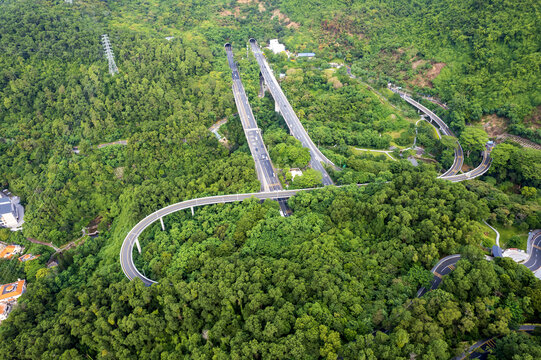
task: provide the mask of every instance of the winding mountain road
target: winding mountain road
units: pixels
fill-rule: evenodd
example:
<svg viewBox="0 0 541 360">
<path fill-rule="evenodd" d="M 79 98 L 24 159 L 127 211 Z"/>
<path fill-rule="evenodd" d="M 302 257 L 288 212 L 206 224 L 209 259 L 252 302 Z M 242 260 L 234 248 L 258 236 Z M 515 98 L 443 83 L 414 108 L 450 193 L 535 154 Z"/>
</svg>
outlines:
<svg viewBox="0 0 541 360">
<path fill-rule="evenodd" d="M 157 282 L 146 277 L 138 271 L 133 261 L 133 251 L 135 245 L 141 253 L 138 237 L 144 230 L 158 220 L 163 223 L 163 217 L 169 214 L 186 209 L 191 209 L 193 214 L 193 207 L 215 204 L 239 202 L 252 197 L 262 200 L 269 199 L 284 201 L 302 191 L 309 191 L 314 189 L 283 190 L 272 186 L 274 170 L 257 126 L 240 80 L 240 76 L 234 62 L 230 44 L 225 44 L 232 73 L 235 100 L 260 179 L 268 185 L 263 188 L 276 191 L 269 191 L 253 193 L 213 196 L 183 201 L 160 209 L 147 216 L 134 226 L 125 237 L 120 252 L 120 261 L 122 269 L 127 278 L 131 280 L 138 278 L 142 280 L 145 285 L 149 286 Z M 324 185 L 333 185 L 333 183 L 321 162 L 334 166 L 317 148 L 308 135 L 290 105 L 274 77 L 255 40 L 250 38 L 252 49 L 260 66 L 262 74 L 291 132 L 302 144 L 310 150 L 312 167 L 322 172 Z M 462 148 L 457 140 L 458 145 L 455 151 L 455 159 L 452 167 L 439 177 L 455 182 L 471 179 L 481 175 L 487 171 L 491 161 L 490 155 L 491 147 L 486 149 L 483 154 L 483 160 L 479 167 L 467 173 L 458 174 L 462 167 L 464 158 Z M 457 263 L 461 257 L 460 253 L 442 258 L 431 270 L 434 276 L 429 289 L 421 288 L 417 294 L 418 298 L 430 290 L 438 288 L 441 283 L 443 277 L 455 269 Z M 532 231 L 528 240 L 528 247 L 529 259 L 523 264 L 534 273 L 541 268 L 541 230 Z M 399 94 L 402 98 L 420 110 L 439 126 L 444 135 L 454 136 L 445 123 L 431 111 L 396 88 L 389 87 L 392 91 Z M 468 350 L 468 354 L 487 344 L 490 339 L 481 341 L 475 344 Z M 525 324 L 518 330 L 527 331 L 533 330 L 536 326 Z M 360 186 L 368 184 L 357 184 Z"/>
<path fill-rule="evenodd" d="M 428 116 L 430 120 L 436 123 L 444 135 L 452 136 L 456 138 L 453 133 L 443 120 L 430 110 L 418 102 L 413 99 L 406 93 L 402 91 L 398 88 L 394 87 L 389 84 L 388 87 L 390 90 L 396 93 L 403 99 L 410 104 Z M 457 146 L 454 151 L 455 153 L 453 165 L 443 174 L 438 177 L 443 178 L 448 178 L 446 177 L 457 175 L 461 169 L 464 161 L 464 155 L 463 150 L 460 144 L 457 139 Z"/>
</svg>

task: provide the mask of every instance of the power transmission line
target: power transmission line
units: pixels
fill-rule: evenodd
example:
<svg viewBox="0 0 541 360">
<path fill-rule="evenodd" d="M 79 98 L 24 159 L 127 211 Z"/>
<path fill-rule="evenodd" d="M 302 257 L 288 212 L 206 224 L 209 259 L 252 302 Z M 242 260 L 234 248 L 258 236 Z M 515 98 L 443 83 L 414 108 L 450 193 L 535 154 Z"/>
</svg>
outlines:
<svg viewBox="0 0 541 360">
<path fill-rule="evenodd" d="M 114 54 L 111 48 L 111 47 L 107 33 L 102 35 L 102 40 L 104 48 L 106 58 L 108 59 L 109 67 L 109 71 L 112 76 L 114 76 L 114 74 L 119 72 L 115 62 L 114 59 Z"/>
</svg>

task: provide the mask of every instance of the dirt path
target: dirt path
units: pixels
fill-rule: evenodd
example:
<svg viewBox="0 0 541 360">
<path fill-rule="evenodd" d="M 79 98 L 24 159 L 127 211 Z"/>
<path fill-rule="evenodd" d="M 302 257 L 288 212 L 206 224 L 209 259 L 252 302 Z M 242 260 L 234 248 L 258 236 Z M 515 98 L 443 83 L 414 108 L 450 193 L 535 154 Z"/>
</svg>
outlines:
<svg viewBox="0 0 541 360">
<path fill-rule="evenodd" d="M 58 252 L 60 249 L 51 243 L 49 243 L 43 242 L 33 238 L 27 238 L 27 240 L 33 243 L 42 245 L 47 246 L 53 249 Z"/>
<path fill-rule="evenodd" d="M 102 143 L 95 146 L 93 147 L 100 149 L 109 146 L 117 145 L 121 145 L 126 146 L 128 142 L 127 140 L 118 140 L 118 141 L 106 143 Z M 79 148 L 80 147 L 76 146 L 71 150 L 75 153 L 79 153 Z"/>
</svg>

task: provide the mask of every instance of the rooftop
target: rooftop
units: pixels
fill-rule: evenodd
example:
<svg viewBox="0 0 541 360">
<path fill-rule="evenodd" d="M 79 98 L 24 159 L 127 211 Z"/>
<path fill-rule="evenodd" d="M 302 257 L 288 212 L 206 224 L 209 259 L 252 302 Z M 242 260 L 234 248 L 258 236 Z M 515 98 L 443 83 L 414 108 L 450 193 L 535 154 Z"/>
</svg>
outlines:
<svg viewBox="0 0 541 360">
<path fill-rule="evenodd" d="M 315 53 L 310 52 L 308 53 L 298 53 L 297 57 L 315 57 Z"/>
<path fill-rule="evenodd" d="M 14 283 L 6 284 L 0 286 L 0 301 L 9 301 L 18 297 L 23 293 L 24 293 L 25 289 L 26 281 L 24 280 L 20 280 Z"/>
<path fill-rule="evenodd" d="M 10 198 L 6 197 L 0 197 L 0 215 L 10 213 L 12 213 L 12 207 Z"/>
<path fill-rule="evenodd" d="M 25 262 L 33 260 L 39 257 L 41 255 L 26 254 L 22 256 L 17 259 L 21 262 Z"/>
<path fill-rule="evenodd" d="M 501 248 L 497 245 L 493 245 L 492 249 L 492 253 L 494 257 L 503 257 L 503 253 Z"/>
<path fill-rule="evenodd" d="M 21 246 L 17 245 L 9 245 L 0 251 L 0 258 L 9 259 L 15 254 L 21 252 L 23 248 Z"/>
<path fill-rule="evenodd" d="M 269 41 L 269 45 L 268 48 L 275 54 L 281 53 L 286 51 L 285 46 L 285 45 L 279 43 L 278 39 L 272 39 Z"/>
</svg>

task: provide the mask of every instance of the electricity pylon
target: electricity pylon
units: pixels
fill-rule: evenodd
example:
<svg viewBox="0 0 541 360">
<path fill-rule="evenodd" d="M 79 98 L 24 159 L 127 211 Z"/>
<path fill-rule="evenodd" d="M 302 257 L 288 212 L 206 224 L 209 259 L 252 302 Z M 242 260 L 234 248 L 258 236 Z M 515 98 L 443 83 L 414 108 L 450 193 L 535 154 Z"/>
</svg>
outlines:
<svg viewBox="0 0 541 360">
<path fill-rule="evenodd" d="M 112 76 L 114 76 L 114 74 L 119 72 L 115 62 L 114 59 L 114 54 L 111 48 L 111 47 L 107 34 L 103 34 L 102 36 L 102 40 L 104 48 L 106 58 L 108 59 L 109 67 L 109 71 Z"/>
</svg>

